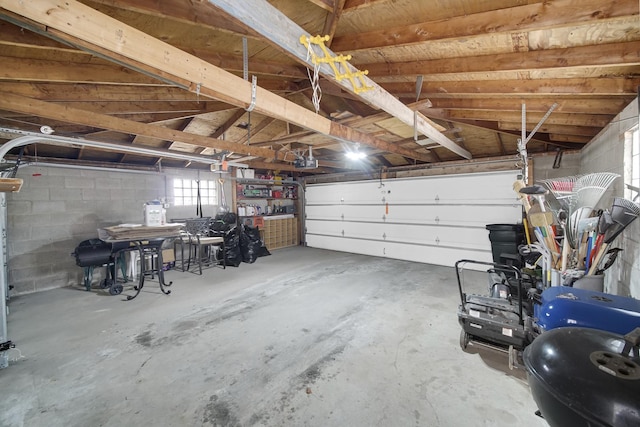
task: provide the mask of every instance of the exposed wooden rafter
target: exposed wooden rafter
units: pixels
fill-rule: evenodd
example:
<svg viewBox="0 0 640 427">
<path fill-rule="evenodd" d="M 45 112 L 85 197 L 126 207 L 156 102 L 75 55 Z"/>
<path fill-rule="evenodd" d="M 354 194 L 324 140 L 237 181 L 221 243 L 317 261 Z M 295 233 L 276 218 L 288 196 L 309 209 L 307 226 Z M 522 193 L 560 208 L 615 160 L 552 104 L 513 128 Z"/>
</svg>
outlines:
<svg viewBox="0 0 640 427">
<path fill-rule="evenodd" d="M 231 0 L 207 0 L 212 4 L 254 30 L 307 66 L 313 66 L 310 59 L 307 59 L 307 48 L 298 40 L 302 36 L 310 36 L 308 33 L 267 2 L 263 0 L 245 0 L 241 3 Z M 370 79 L 364 76 L 363 80 L 365 85 L 372 88 L 357 95 L 371 105 L 383 110 L 407 124 L 416 127 L 419 132 L 432 139 L 453 152 L 467 159 L 471 158 L 471 154 L 440 133 L 426 118 L 415 115 L 413 111 Z M 333 72 L 329 64 L 320 64 L 319 69 L 322 75 L 333 78 Z M 351 92 L 355 91 L 348 79 L 344 79 L 335 82 Z M 275 21 L 279 25 L 272 25 Z M 358 71 L 352 67 L 353 72 Z M 329 49 L 329 54 L 333 54 Z M 351 134 L 351 130 L 346 134 Z"/>
<path fill-rule="evenodd" d="M 41 0 L 37 9 L 23 3 L 17 3 L 7 0 L 0 0 L 1 7 L 45 27 L 43 33 L 89 49 L 93 47 L 101 54 L 135 69 L 139 69 L 185 87 L 204 96 L 211 97 L 245 108 L 253 105 L 257 112 L 296 124 L 337 139 L 362 143 L 380 149 L 427 161 L 421 154 L 412 152 L 333 122 L 274 94 L 260 87 L 256 87 L 256 96 L 252 103 L 252 84 L 217 67 L 111 18 L 78 2 L 70 0 L 62 7 L 54 0 Z M 33 28 L 33 23 L 25 22 L 26 26 Z"/>
<path fill-rule="evenodd" d="M 499 32 L 515 32 L 585 22 L 591 22 L 595 19 L 604 19 L 638 14 L 638 2 L 634 0 L 621 0 L 604 2 L 600 0 L 561 0 L 536 3 L 511 8 L 507 14 L 501 9 L 440 20 L 406 25 L 394 28 L 382 28 L 376 31 L 345 35 L 334 39 L 333 48 L 341 52 L 421 43 L 430 41 Z M 347 7 L 351 6 L 351 1 Z"/>
</svg>

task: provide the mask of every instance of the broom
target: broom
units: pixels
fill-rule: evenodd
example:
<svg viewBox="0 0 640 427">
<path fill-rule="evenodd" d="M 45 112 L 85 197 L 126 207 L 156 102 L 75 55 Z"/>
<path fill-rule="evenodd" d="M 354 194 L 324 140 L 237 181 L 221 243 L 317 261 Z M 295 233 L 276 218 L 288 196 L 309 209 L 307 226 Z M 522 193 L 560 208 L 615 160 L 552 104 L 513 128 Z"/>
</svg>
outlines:
<svg viewBox="0 0 640 427">
<path fill-rule="evenodd" d="M 589 270 L 588 274 L 594 274 L 601 259 L 606 252 L 610 243 L 614 241 L 617 236 L 621 234 L 624 229 L 640 215 L 640 206 L 633 202 L 623 198 L 615 198 L 611 210 L 611 217 L 613 220 L 614 224 L 606 229 L 604 236 L 604 242 L 599 249 Z"/>
</svg>

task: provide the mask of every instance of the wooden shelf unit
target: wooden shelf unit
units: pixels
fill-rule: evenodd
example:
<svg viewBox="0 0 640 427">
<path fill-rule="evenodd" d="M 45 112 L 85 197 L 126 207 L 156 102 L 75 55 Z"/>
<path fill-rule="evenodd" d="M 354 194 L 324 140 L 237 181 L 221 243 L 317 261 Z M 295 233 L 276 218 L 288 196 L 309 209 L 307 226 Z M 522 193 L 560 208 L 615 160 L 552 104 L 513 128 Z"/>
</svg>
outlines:
<svg viewBox="0 0 640 427">
<path fill-rule="evenodd" d="M 298 225 L 298 218 L 294 217 L 292 218 L 274 219 L 264 220 L 264 232 L 263 236 L 265 245 L 269 250 L 277 249 L 291 246 L 295 246 L 299 244 Z"/>
<path fill-rule="evenodd" d="M 240 223 L 261 224 L 259 227 L 261 236 L 267 249 L 271 250 L 298 245 L 300 241 L 298 219 L 295 215 L 297 208 L 297 185 L 286 181 L 282 182 L 271 182 L 267 183 L 255 182 L 246 183 L 238 182 L 234 194 L 234 202 Z M 278 218 L 279 214 L 285 218 Z M 283 211 L 279 212 L 280 207 Z"/>
</svg>

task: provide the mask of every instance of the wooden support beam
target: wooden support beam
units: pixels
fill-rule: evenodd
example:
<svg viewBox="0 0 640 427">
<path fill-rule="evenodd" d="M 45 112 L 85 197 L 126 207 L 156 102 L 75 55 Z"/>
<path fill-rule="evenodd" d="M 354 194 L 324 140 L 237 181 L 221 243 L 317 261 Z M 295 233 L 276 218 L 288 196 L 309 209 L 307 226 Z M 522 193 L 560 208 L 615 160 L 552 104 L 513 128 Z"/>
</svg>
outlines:
<svg viewBox="0 0 640 427">
<path fill-rule="evenodd" d="M 210 135 L 211 138 L 218 138 L 221 136 L 229 129 L 234 125 L 236 121 L 246 114 L 246 111 L 242 109 L 237 109 L 229 118 Z"/>
<path fill-rule="evenodd" d="M 616 115 L 626 107 L 631 100 L 624 97 L 620 97 L 612 99 L 597 97 L 592 98 L 585 96 L 581 97 L 551 97 L 543 99 L 539 97 L 530 99 L 526 97 L 474 98 L 470 99 L 454 98 L 435 98 L 431 99 L 433 109 L 458 109 L 473 110 L 508 111 L 520 112 L 522 103 L 526 103 L 527 112 L 547 112 L 553 103 L 557 103 L 554 113 L 601 114 Z M 419 110 L 425 114 L 429 109 L 425 107 Z"/>
<path fill-rule="evenodd" d="M 234 108 L 228 104 L 208 99 L 198 99 L 197 95 L 180 88 L 162 85 L 158 86 L 147 86 L 141 90 L 139 86 L 111 84 L 74 83 L 73 90 L 69 90 L 69 86 L 63 83 L 13 82 L 0 82 L 0 92 L 7 92 L 44 101 L 57 102 L 61 103 L 70 102 L 148 102 L 154 101 L 161 102 L 205 102 L 218 105 L 217 111 Z"/>
<path fill-rule="evenodd" d="M 611 18 L 638 15 L 638 0 L 621 0 L 605 2 L 601 0 L 557 0 L 531 4 L 510 8 L 506 11 L 501 9 L 445 19 L 391 28 L 380 28 L 374 31 L 355 34 L 346 34 L 334 40 L 333 48 L 341 52 L 348 52 L 363 49 L 376 49 L 389 46 L 408 45 L 438 40 L 501 32 L 519 32 L 594 21 Z"/>
<path fill-rule="evenodd" d="M 64 62 L 0 56 L 0 62 L 2 66 L 0 70 L 0 76 L 3 80 L 49 82 L 73 82 L 119 84 L 152 85 L 167 85 L 159 80 L 138 73 L 134 73 L 124 68 L 111 65 L 83 64 L 76 64 Z"/>
<path fill-rule="evenodd" d="M 266 158 L 284 158 L 282 156 L 270 149 L 240 145 L 221 140 L 179 131 L 156 125 L 150 125 L 96 113 L 22 97 L 8 93 L 0 93 L 0 109 L 42 116 L 52 119 L 98 127 L 119 132 L 145 136 L 165 140 L 178 140 L 184 143 L 224 150 L 232 151 L 248 155 L 254 155 Z"/>
<path fill-rule="evenodd" d="M 275 122 L 275 119 L 268 117 L 262 120 L 256 125 L 251 125 L 250 132 L 251 132 L 250 137 L 254 138 L 262 132 L 270 125 Z M 249 135 L 240 141 L 235 141 L 242 143 L 248 143 L 249 145 L 253 145 L 253 141 L 249 141 Z"/>
<path fill-rule="evenodd" d="M 331 47 L 334 39 L 334 35 L 343 9 L 344 8 L 345 0 L 333 0 L 332 2 L 333 4 L 331 9 L 327 15 L 323 29 L 322 35 L 327 35 L 331 38 L 326 42 L 327 47 Z"/>
<path fill-rule="evenodd" d="M 207 0 L 213 5 L 219 8 L 254 30 L 299 61 L 309 67 L 313 67 L 311 59 L 307 59 L 307 48 L 298 40 L 302 36 L 312 37 L 308 33 L 274 7 L 264 0 L 245 0 L 241 2 L 230 0 Z M 357 94 L 362 99 L 371 105 L 387 112 L 401 121 L 413 127 L 415 122 L 418 132 L 434 140 L 444 147 L 464 158 L 471 159 L 471 154 L 466 150 L 460 147 L 437 130 L 423 117 L 416 118 L 413 111 L 370 79 L 364 75 L 363 80 L 366 86 L 373 88 Z M 332 68 L 326 63 L 320 65 L 320 72 L 323 76 L 333 79 L 334 75 Z M 347 78 L 336 83 L 351 92 L 356 92 Z M 351 72 L 359 71 L 351 66 Z M 328 49 L 330 56 L 335 54 Z"/>
<path fill-rule="evenodd" d="M 244 108 L 253 106 L 256 112 L 301 126 L 336 139 L 371 145 L 376 148 L 384 147 L 389 151 L 422 161 L 421 154 L 398 148 L 354 129 L 336 134 L 331 133 L 336 129 L 332 121 L 257 86 L 253 100 L 251 83 L 112 18 L 76 1 L 39 0 L 37 8 L 27 1 L 17 3 L 11 0 L 0 0 L 0 6 L 20 17 L 27 18 L 29 22 L 20 21 L 20 25 L 37 30 L 36 22 L 43 34 L 77 45 L 86 50 L 94 50 L 111 59 L 134 69 L 153 75 L 206 97 L 211 97 Z M 259 17 L 266 22 L 271 14 L 263 14 L 265 7 L 275 10 L 267 2 L 241 2 L 241 7 L 255 19 Z M 470 154 L 436 131 L 431 137 L 466 158 Z M 419 128 L 433 128 L 424 119 L 418 121 Z M 388 94 L 397 103 L 413 118 L 413 112 Z M 282 15 L 283 27 L 294 24 Z"/>
<path fill-rule="evenodd" d="M 566 142 L 579 143 L 581 142 L 586 144 L 591 141 L 592 137 L 587 136 L 567 135 L 552 134 L 548 134 L 551 141 L 562 142 Z"/>
<path fill-rule="evenodd" d="M 537 96 L 545 98 L 565 95 L 572 96 L 623 96 L 636 95 L 636 89 L 640 82 L 640 78 L 606 77 L 595 76 L 594 78 L 523 79 L 448 81 L 450 80 L 435 80 L 435 78 L 428 78 L 423 81 L 422 96 L 432 99 L 439 98 L 457 98 L 462 96 L 468 98 L 473 96 L 484 97 L 493 95 L 502 97 L 509 96 Z M 395 94 L 408 97 L 415 96 L 415 83 L 381 83 L 385 89 Z"/>
<path fill-rule="evenodd" d="M 325 10 L 331 13 L 334 9 L 334 3 L 340 0 L 306 0 Z"/>
<path fill-rule="evenodd" d="M 369 7 L 373 6 L 377 4 L 386 3 L 389 1 L 387 0 L 347 0 L 345 6 L 345 10 L 352 10 Z"/>
<path fill-rule="evenodd" d="M 549 124 L 558 124 L 580 126 L 599 127 L 601 128 L 607 125 L 615 116 L 602 114 L 589 114 L 557 113 L 555 112 L 545 120 Z M 446 110 L 444 115 L 451 120 L 462 119 L 489 121 L 499 121 L 501 120 L 513 122 L 521 118 L 521 113 L 514 111 L 504 111 L 497 115 L 494 111 L 478 110 L 464 110 Z M 535 126 L 543 117 L 545 113 L 537 112 L 527 113 L 527 124 L 531 124 Z"/>
<path fill-rule="evenodd" d="M 129 70 L 120 66 L 108 64 L 89 64 L 81 62 L 58 61 L 0 56 L 0 63 L 5 64 L 0 71 L 0 78 L 17 83 L 27 81 L 37 83 L 65 83 L 84 84 L 146 86 L 155 90 L 157 86 L 167 88 L 171 87 L 164 82 L 138 73 L 133 73 Z M 260 86 L 270 91 L 289 92 L 297 90 L 297 86 L 281 79 L 259 79 Z"/>
<path fill-rule="evenodd" d="M 600 127 L 586 126 L 582 126 L 555 124 L 544 123 L 538 130 L 539 133 L 550 133 L 560 135 L 571 135 L 592 137 L 598 134 L 601 129 Z M 516 121 L 508 122 L 501 121 L 497 123 L 500 130 L 517 131 L 521 131 L 521 123 Z"/>
<path fill-rule="evenodd" d="M 448 74 L 457 73 L 490 72 L 570 68 L 592 66 L 607 67 L 605 66 L 640 65 L 640 41 L 629 41 L 631 42 L 609 43 L 604 49 L 602 45 L 591 45 L 557 49 L 461 57 L 452 62 L 449 58 L 444 59 L 422 60 L 407 62 L 362 64 L 361 67 L 369 70 L 369 75 L 377 77 Z"/>
<path fill-rule="evenodd" d="M 207 6 L 206 3 L 199 1 L 192 1 L 186 2 L 183 0 L 137 0 L 133 1 L 121 0 L 92 0 L 92 2 L 102 4 L 116 8 L 131 10 L 145 14 L 149 14 L 160 17 L 164 19 L 168 19 L 186 22 L 192 22 L 198 25 L 211 27 L 236 34 L 240 34 L 249 37 L 257 37 L 256 33 L 247 28 L 237 24 L 216 12 Z"/>
</svg>

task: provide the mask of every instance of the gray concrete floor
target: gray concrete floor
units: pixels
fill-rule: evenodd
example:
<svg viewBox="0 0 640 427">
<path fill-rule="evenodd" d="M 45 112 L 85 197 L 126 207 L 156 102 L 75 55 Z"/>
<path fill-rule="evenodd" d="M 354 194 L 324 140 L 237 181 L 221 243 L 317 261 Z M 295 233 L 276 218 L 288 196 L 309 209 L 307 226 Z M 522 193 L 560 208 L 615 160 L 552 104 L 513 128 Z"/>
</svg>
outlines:
<svg viewBox="0 0 640 427">
<path fill-rule="evenodd" d="M 545 422 L 534 415 L 535 407 L 523 371 L 508 371 L 506 354 L 480 348 L 464 352 L 459 348 L 459 328 L 456 311 L 459 299 L 453 268 L 297 247 L 274 251 L 272 255 L 236 268 L 210 269 L 202 276 L 170 270 L 166 277 L 174 282 L 170 296 L 161 295 L 155 282 L 148 282 L 136 300 L 126 302 L 101 290 L 87 292 L 80 286 L 15 297 L 10 301 L 9 336 L 24 356 L 12 349 L 9 367 L 0 371 L 0 426 L 8 426 L 514 426 L 546 426 Z"/>
</svg>

